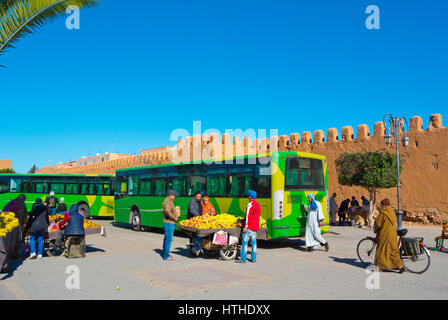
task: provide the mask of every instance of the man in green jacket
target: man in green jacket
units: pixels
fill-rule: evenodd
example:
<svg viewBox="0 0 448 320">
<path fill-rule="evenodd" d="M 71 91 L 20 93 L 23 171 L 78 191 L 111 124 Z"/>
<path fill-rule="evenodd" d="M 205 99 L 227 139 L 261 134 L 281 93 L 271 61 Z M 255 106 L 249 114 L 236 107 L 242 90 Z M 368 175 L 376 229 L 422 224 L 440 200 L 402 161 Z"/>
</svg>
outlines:
<svg viewBox="0 0 448 320">
<path fill-rule="evenodd" d="M 170 249 L 173 238 L 175 227 L 178 219 L 180 215 L 180 213 L 174 205 L 174 201 L 177 195 L 177 191 L 171 190 L 168 196 L 164 201 L 162 206 L 164 215 L 163 222 L 164 233 L 165 235 L 163 245 L 163 260 L 170 261 L 174 260 L 174 257 L 170 255 Z"/>
</svg>

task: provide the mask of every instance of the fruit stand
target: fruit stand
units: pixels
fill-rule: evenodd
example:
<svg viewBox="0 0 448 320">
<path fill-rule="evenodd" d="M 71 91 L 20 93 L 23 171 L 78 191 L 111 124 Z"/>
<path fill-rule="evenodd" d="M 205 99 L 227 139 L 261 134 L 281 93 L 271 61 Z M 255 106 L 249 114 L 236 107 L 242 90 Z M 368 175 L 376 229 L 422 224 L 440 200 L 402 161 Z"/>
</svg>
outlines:
<svg viewBox="0 0 448 320">
<path fill-rule="evenodd" d="M 218 254 L 224 260 L 231 260 L 236 258 L 242 234 L 242 219 L 229 214 L 223 213 L 215 216 L 205 215 L 181 221 L 178 226 L 178 228 L 186 233 L 190 239 L 190 243 L 187 245 L 190 247 L 190 251 L 193 255 L 192 247 L 194 246 L 194 238 L 199 237 L 203 238 L 201 246 L 202 246 L 202 251 L 205 254 L 210 256 Z M 267 240 L 267 233 L 266 222 L 264 219 L 260 219 L 260 229 L 257 234 L 257 239 L 263 240 Z"/>
<path fill-rule="evenodd" d="M 50 222 L 49 231 L 44 233 L 44 249 L 48 256 L 59 256 L 64 253 L 65 247 L 63 240 L 63 247 L 56 247 L 56 240 L 60 230 L 57 224 L 64 219 L 64 215 L 60 214 L 57 214 L 49 217 Z M 98 234 L 106 238 L 106 231 L 103 225 L 98 225 L 93 221 L 85 219 L 84 222 L 84 228 L 85 236 Z M 29 243 L 29 238 L 27 235 L 26 240 L 27 248 Z"/>
</svg>

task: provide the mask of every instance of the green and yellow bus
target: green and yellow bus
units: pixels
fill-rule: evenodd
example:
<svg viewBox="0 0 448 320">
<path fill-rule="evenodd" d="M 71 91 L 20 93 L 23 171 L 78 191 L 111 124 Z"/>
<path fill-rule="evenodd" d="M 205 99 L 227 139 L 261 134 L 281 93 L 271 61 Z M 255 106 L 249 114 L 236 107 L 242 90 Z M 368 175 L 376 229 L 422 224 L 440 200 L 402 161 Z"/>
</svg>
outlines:
<svg viewBox="0 0 448 320">
<path fill-rule="evenodd" d="M 72 204 L 78 203 L 84 212 L 86 218 L 93 217 L 113 217 L 114 213 L 114 190 L 115 184 L 113 175 L 92 175 L 70 174 L 0 174 L 0 210 L 11 200 L 22 194 L 26 194 L 26 205 L 29 212 L 33 204 L 37 198 L 41 198 L 44 202 L 52 190 L 54 192 L 59 201 L 62 196 L 69 209 Z"/>
<path fill-rule="evenodd" d="M 315 193 L 315 199 L 321 202 L 325 217 L 322 232 L 327 232 L 329 228 L 327 162 L 324 156 L 309 153 L 295 152 L 273 152 L 271 153 L 236 157 L 218 162 L 202 161 L 123 169 L 116 170 L 116 190 L 115 211 L 115 221 L 132 225 L 133 230 L 142 230 L 143 226 L 163 228 L 162 203 L 170 189 L 176 190 L 179 196 L 175 199 L 175 205 L 180 206 L 181 214 L 180 221 L 186 218 L 189 201 L 197 190 L 210 197 L 211 202 L 218 213 L 227 213 L 244 218 L 248 197 L 248 190 L 253 188 L 258 194 L 257 200 L 262 207 L 261 216 L 267 220 L 268 238 L 272 239 L 276 238 L 304 236 L 306 220 L 303 206 L 307 205 L 306 193 Z"/>
</svg>

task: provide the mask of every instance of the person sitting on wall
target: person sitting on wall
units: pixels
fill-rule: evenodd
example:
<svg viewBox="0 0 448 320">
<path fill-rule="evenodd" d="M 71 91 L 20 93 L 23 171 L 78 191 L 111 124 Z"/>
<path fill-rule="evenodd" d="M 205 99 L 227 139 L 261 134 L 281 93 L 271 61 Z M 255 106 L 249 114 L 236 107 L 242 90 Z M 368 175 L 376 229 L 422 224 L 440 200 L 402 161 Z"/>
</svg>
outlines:
<svg viewBox="0 0 448 320">
<path fill-rule="evenodd" d="M 346 215 L 348 212 L 349 205 L 350 201 L 351 200 L 347 199 L 343 201 L 342 201 L 339 207 L 338 215 L 339 219 L 339 224 L 340 226 L 344 226 L 346 219 Z"/>
<path fill-rule="evenodd" d="M 356 196 L 352 196 L 352 199 L 350 203 L 350 209 L 348 209 L 352 212 L 356 212 L 359 208 L 359 203 L 355 197 Z"/>
</svg>

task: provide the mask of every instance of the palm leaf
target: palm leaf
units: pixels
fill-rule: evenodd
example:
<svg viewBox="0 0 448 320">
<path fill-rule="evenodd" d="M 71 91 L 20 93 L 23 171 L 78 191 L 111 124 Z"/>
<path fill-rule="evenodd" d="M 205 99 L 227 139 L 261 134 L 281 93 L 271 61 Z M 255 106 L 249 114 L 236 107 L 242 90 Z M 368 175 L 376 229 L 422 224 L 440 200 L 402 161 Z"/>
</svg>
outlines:
<svg viewBox="0 0 448 320">
<path fill-rule="evenodd" d="M 4 53 L 8 48 L 13 48 L 13 43 L 22 38 L 38 30 L 47 23 L 53 21 L 56 17 L 64 15 L 68 6 L 74 5 L 81 9 L 84 8 L 94 7 L 99 4 L 99 0 L 0 0 L 0 55 Z"/>
</svg>

